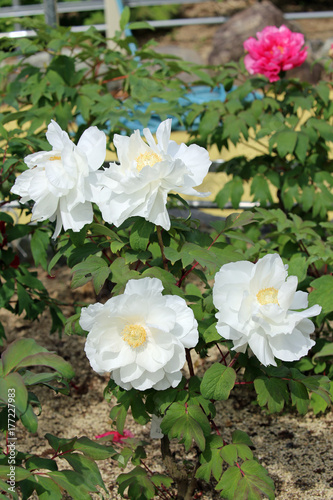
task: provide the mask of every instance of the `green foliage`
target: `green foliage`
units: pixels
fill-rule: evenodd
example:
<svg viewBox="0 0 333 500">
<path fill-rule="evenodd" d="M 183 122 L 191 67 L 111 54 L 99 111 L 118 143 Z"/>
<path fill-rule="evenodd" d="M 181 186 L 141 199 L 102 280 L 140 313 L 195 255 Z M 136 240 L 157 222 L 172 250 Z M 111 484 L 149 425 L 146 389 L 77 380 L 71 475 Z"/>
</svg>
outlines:
<svg viewBox="0 0 333 500">
<path fill-rule="evenodd" d="M 37 417 L 33 410 L 33 406 L 39 405 L 38 399 L 33 392 L 29 392 L 35 385 L 44 385 L 58 392 L 67 393 L 67 380 L 74 376 L 74 372 L 71 366 L 59 356 L 38 345 L 33 339 L 16 339 L 12 344 L 10 344 L 2 353 L 0 364 L 0 423 L 2 430 L 8 429 L 4 417 L 8 414 L 12 413 L 13 425 L 16 419 L 20 419 L 25 427 L 31 432 L 37 432 Z M 40 370 L 36 373 L 27 369 L 30 367 L 45 367 L 53 369 L 55 372 L 46 372 Z"/>
<path fill-rule="evenodd" d="M 84 499 L 91 500 L 91 493 L 98 493 L 101 487 L 106 493 L 107 490 L 95 460 L 117 457 L 117 453 L 113 447 L 101 445 L 85 437 L 68 439 L 60 439 L 50 434 L 44 435 L 53 450 L 52 458 L 44 458 L 28 453 L 21 453 L 15 457 L 15 481 L 22 494 L 20 498 L 27 500 L 35 491 L 38 497 L 48 499 L 62 499 L 64 491 L 75 500 Z M 6 481 L 11 470 L 9 465 L 5 465 L 7 458 L 5 454 L 0 459 L 0 480 Z M 67 461 L 65 469 L 59 469 L 56 458 Z"/>
</svg>

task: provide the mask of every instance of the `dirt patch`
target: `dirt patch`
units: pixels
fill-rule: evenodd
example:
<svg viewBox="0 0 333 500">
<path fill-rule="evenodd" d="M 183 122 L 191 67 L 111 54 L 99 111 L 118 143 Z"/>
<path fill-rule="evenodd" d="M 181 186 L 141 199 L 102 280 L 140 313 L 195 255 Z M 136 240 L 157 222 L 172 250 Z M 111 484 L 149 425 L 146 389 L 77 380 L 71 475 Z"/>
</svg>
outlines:
<svg viewBox="0 0 333 500">
<path fill-rule="evenodd" d="M 236 428 L 249 433 L 255 447 L 254 454 L 267 469 L 276 486 L 277 500 L 333 500 L 333 437 L 332 433 L 333 415 L 329 413 L 315 417 L 311 412 L 303 418 L 294 414 L 268 415 L 255 404 L 255 395 L 250 389 L 236 389 L 229 400 L 218 405 L 215 421 L 226 441 L 230 440 L 231 434 Z M 40 388 L 36 391 L 43 409 L 39 419 L 38 433 L 30 435 L 19 422 L 17 428 L 17 449 L 46 457 L 50 456 L 50 448 L 44 436 L 47 432 L 59 437 L 67 438 L 85 435 L 92 439 L 97 435 L 111 430 L 109 414 L 112 405 L 103 400 L 103 390 L 107 381 L 107 376 L 99 376 L 93 372 L 84 353 L 84 338 L 75 336 L 59 338 L 56 334 L 49 335 L 51 320 L 48 313 L 44 313 L 38 322 L 32 323 L 1 310 L 0 317 L 7 329 L 9 342 L 21 337 L 32 337 L 41 345 L 59 354 L 71 363 L 76 373 L 69 396 L 56 395 L 46 388 Z M 72 305 L 74 301 L 92 303 L 96 301 L 90 284 L 76 291 L 70 290 L 70 274 L 68 269 L 57 269 L 55 279 L 49 280 L 44 272 L 39 273 L 50 294 L 65 302 L 64 312 L 67 317 L 73 313 Z M 154 471 L 165 472 L 159 451 L 159 440 L 150 439 L 150 425 L 138 426 L 129 415 L 125 427 L 137 437 L 148 442 L 146 465 Z M 115 480 L 120 471 L 110 459 L 99 463 L 104 481 L 108 488 L 112 499 L 119 499 Z M 199 485 L 198 493 L 202 500 L 211 500 L 221 498 L 210 484 L 208 491 L 206 485 Z M 183 448 L 172 445 L 180 460 L 185 456 Z M 196 363 L 199 369 L 204 369 L 203 361 L 198 359 Z M 59 463 L 60 468 L 67 468 L 64 460 Z"/>
</svg>

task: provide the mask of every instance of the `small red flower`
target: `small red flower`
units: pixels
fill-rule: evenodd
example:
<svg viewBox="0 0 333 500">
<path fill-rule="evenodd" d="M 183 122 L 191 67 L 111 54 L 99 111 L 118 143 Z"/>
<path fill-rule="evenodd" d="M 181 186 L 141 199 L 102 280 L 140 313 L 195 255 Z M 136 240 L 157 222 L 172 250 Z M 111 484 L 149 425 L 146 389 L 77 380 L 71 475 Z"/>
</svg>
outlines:
<svg viewBox="0 0 333 500">
<path fill-rule="evenodd" d="M 111 431 L 104 433 L 100 435 L 96 435 L 95 438 L 95 439 L 99 439 L 108 436 L 112 437 L 112 442 L 118 443 L 122 443 L 125 439 L 134 437 L 134 436 L 130 431 L 126 430 L 125 429 L 123 434 L 121 434 L 117 431 Z"/>
</svg>

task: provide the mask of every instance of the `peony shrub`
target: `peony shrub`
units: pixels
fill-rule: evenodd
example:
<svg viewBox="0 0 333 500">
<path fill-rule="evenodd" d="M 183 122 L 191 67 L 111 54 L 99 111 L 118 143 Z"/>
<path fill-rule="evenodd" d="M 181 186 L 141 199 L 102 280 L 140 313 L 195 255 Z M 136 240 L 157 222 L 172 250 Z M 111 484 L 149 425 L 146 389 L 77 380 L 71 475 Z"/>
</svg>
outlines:
<svg viewBox="0 0 333 500">
<path fill-rule="evenodd" d="M 328 82 L 312 87 L 282 77 L 281 55 L 287 60 L 287 45 L 272 51 L 280 79 L 268 87 L 266 78 L 251 78 L 234 89 L 233 82 L 242 71 L 236 64 L 208 72 L 153 53 L 150 45 L 139 50 L 139 57 L 133 57 L 130 38 L 115 37 L 119 47 L 109 52 L 96 32 L 78 36 L 47 29 L 36 36 L 36 48 L 50 52 L 72 44 L 83 49 L 75 57 L 92 63 L 88 69 L 77 67 L 73 59 L 55 51 L 51 63 L 40 73 L 23 60 L 13 84 L 10 78 L 6 90 L 6 104 L 13 105 L 14 93 L 23 112 L 4 111 L 0 129 L 6 143 L 2 150 L 3 200 L 0 229 L 1 306 L 34 320 L 48 306 L 59 330 L 64 322 L 66 334 L 86 336 L 85 352 L 93 370 L 107 379 L 104 396 L 110 405 L 111 430 L 97 436 L 65 437 L 46 434 L 47 450 L 39 457 L 17 440 L 17 453 L 13 448 L 15 438 L 9 416 L 15 406 L 14 423 L 35 434 L 38 429 L 38 413 L 42 403 L 34 392 L 36 384 L 69 395 L 69 382 L 74 373 L 68 362 L 29 339 L 20 338 L 3 347 L 0 363 L 0 425 L 7 440 L 0 458 L 0 488 L 15 499 L 35 495 L 45 498 L 61 498 L 64 494 L 79 500 L 108 492 L 95 461 L 106 459 L 124 471 L 117 478 L 119 496 L 136 500 L 155 498 L 194 499 L 209 489 L 218 491 L 222 498 L 274 498 L 274 483 L 256 457 L 253 440 L 232 424 L 231 437 L 227 437 L 214 418 L 237 387 L 267 413 L 296 411 L 303 416 L 309 409 L 317 415 L 330 409 L 333 377 L 331 325 L 333 310 L 331 297 L 333 264 L 331 210 L 329 143 L 333 136 L 327 97 Z M 190 196 L 203 196 L 198 190 L 211 165 L 207 146 L 241 145 L 251 136 L 257 152 L 256 158 L 237 157 L 218 167 L 232 175 L 215 199 L 223 209 L 229 199 L 237 212 L 204 223 L 193 216 Z M 66 319 L 27 263 L 20 261 L 16 244 L 25 236 L 30 237 L 32 258 L 57 279 L 58 265 L 68 265 L 72 272 L 71 288 L 78 288 L 91 281 L 96 295 L 88 304 L 73 304 L 73 315 Z M 185 87 L 176 75 L 185 68 L 213 90 L 222 81 L 228 91 L 227 102 L 194 103 L 180 116 L 178 99 L 184 97 Z M 159 439 L 164 472 L 158 474 L 146 464 L 145 444 L 125 428 L 129 411 L 138 425 L 150 425 L 152 439 Z M 278 28 L 267 30 L 268 39 L 291 40 L 290 61 L 300 61 L 305 54 L 299 39 Z M 190 145 L 171 140 L 171 118 L 178 116 L 192 134 Z M 244 184 L 250 182 L 253 201 L 261 206 L 244 211 L 239 208 Z M 33 217 L 31 223 L 21 224 L 9 213 L 14 202 Z M 155 140 L 147 118 L 153 111 L 160 118 Z M 5 129 L 11 119 L 28 130 L 26 138 L 17 137 L 19 129 Z M 118 152 L 118 162 L 104 163 L 107 149 Z M 23 43 L 20 50 L 30 55 L 34 48 Z M 38 117 L 48 124 L 45 138 Z M 144 111 L 137 105 L 141 100 L 150 102 Z M 128 20 L 126 8 L 121 22 L 124 29 Z M 176 442 L 181 460 L 172 451 Z M 116 93 L 111 85 L 122 82 Z M 137 128 L 137 120 L 143 120 L 142 130 Z M 12 77 L 12 70 L 5 67 L 4 72 Z M 272 185 L 276 188 L 276 199 L 271 194 Z"/>
</svg>

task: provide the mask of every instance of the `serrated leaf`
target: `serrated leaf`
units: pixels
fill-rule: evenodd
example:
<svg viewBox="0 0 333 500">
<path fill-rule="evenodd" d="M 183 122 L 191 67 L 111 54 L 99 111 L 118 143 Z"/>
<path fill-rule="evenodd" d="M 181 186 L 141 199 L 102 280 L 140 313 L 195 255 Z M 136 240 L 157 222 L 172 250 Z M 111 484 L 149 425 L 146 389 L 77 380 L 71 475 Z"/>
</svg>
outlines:
<svg viewBox="0 0 333 500">
<path fill-rule="evenodd" d="M 289 398 L 289 393 L 287 389 L 287 382 L 283 380 L 276 378 L 268 378 L 263 376 L 254 380 L 254 386 L 257 393 L 257 400 L 260 406 L 267 406 L 270 413 L 280 412 L 283 408 L 285 403 Z"/>
<path fill-rule="evenodd" d="M 132 250 L 146 250 L 148 244 L 150 239 L 151 234 L 154 232 L 155 227 L 153 223 L 149 222 L 142 218 L 139 218 L 134 224 L 131 230 L 130 235 L 130 239 L 129 239 Z"/>
<path fill-rule="evenodd" d="M 154 499 L 155 493 L 155 488 L 152 482 L 148 476 L 146 471 L 141 468 L 138 465 L 135 469 L 128 473 L 118 475 L 117 481 L 119 486 L 118 492 L 122 495 L 128 486 L 128 497 L 134 500 Z"/>
<path fill-rule="evenodd" d="M 297 409 L 300 414 L 304 415 L 308 411 L 309 403 L 310 403 L 308 391 L 303 383 L 299 381 L 293 380 L 289 380 L 288 383 L 290 391 L 291 399 L 292 403 Z"/>
<path fill-rule="evenodd" d="M 204 432 L 207 432 L 206 420 L 202 429 L 201 425 L 197 421 L 198 419 L 202 425 L 204 416 L 208 423 L 208 421 L 201 409 L 202 416 L 198 411 L 199 407 L 192 406 L 187 409 L 183 404 L 175 402 L 177 403 L 172 403 L 161 423 L 161 429 L 164 434 L 168 434 L 170 439 L 177 438 L 180 443 L 184 443 L 186 451 L 190 449 L 193 439 L 200 449 L 204 451 L 205 445 L 205 439 Z M 189 409 L 189 408 L 191 408 L 191 414 Z"/>
<path fill-rule="evenodd" d="M 326 314 L 333 311 L 333 302 L 332 298 L 333 294 L 333 275 L 324 275 L 319 278 L 312 281 L 311 285 L 314 289 L 309 295 L 309 305 L 312 306 L 318 303 L 322 308 L 322 312 Z"/>
<path fill-rule="evenodd" d="M 201 383 L 201 391 L 203 396 L 207 399 L 223 400 L 227 400 L 229 396 L 231 390 L 234 386 L 236 379 L 236 373 L 233 368 L 224 366 L 219 363 L 214 363 L 205 373 L 203 379 Z"/>
<path fill-rule="evenodd" d="M 232 434 L 232 443 L 235 444 L 244 444 L 250 446 L 254 446 L 253 443 L 248 435 L 248 434 L 243 431 L 236 429 Z"/>
<path fill-rule="evenodd" d="M 272 480 L 268 475 L 267 471 L 257 461 L 253 460 L 248 460 L 242 463 L 241 470 L 245 475 L 241 480 L 238 487 L 242 490 L 243 486 L 241 483 L 246 485 L 243 490 L 247 492 L 247 498 L 256 499 L 260 500 L 263 494 L 268 497 L 269 500 L 274 500 L 275 497 L 274 492 L 274 484 Z"/>
<path fill-rule="evenodd" d="M 236 462 L 238 457 L 237 448 L 234 444 L 229 444 L 224 446 L 221 450 L 221 456 L 228 464 L 232 466 Z"/>
<path fill-rule="evenodd" d="M 236 466 L 232 466 L 227 469 L 223 474 L 221 479 L 216 487 L 217 490 L 221 490 L 221 497 L 227 500 L 235 500 L 235 495 L 238 490 L 238 485 L 242 477 L 240 469 Z"/>
<path fill-rule="evenodd" d="M 288 154 L 293 154 L 297 141 L 298 133 L 292 130 L 287 131 L 282 131 L 275 134 L 271 139 L 271 143 L 276 143 L 278 153 L 281 158 L 284 158 Z"/>
</svg>

